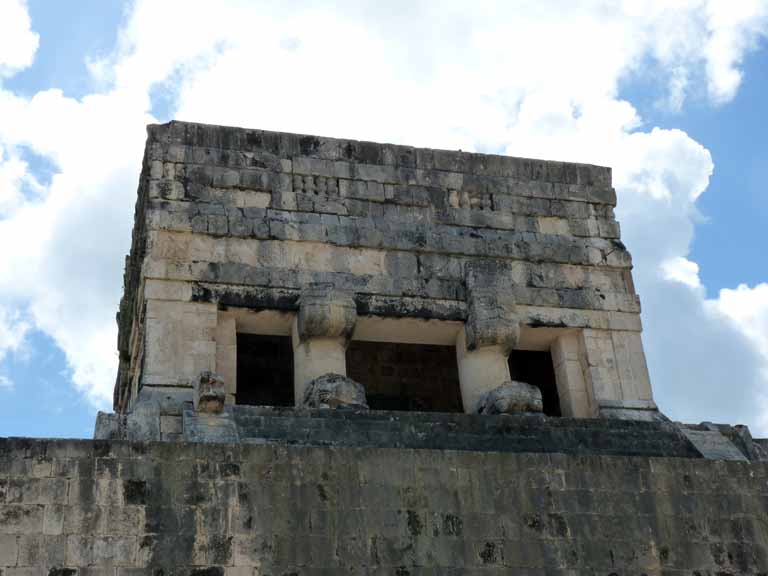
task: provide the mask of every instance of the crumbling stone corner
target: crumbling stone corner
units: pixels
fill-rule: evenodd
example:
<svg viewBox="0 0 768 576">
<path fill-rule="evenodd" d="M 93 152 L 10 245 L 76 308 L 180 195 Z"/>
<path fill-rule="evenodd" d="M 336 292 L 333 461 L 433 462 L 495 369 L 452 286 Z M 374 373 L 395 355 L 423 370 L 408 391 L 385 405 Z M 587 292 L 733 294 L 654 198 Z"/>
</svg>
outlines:
<svg viewBox="0 0 768 576">
<path fill-rule="evenodd" d="M 302 404 L 308 384 L 317 378 L 330 373 L 346 377 L 346 348 L 355 326 L 357 317 L 355 301 L 352 293 L 335 287 L 331 284 L 311 284 L 301 292 L 299 303 L 299 311 L 294 321 L 292 333 L 294 364 L 294 396 L 297 407 Z"/>
</svg>

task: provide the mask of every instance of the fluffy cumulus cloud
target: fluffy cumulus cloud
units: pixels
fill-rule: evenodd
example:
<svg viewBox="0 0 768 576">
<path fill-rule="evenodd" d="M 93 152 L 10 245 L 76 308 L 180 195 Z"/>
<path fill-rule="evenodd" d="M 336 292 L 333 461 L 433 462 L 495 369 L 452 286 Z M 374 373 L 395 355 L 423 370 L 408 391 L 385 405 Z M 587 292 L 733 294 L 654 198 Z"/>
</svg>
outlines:
<svg viewBox="0 0 768 576">
<path fill-rule="evenodd" d="M 672 417 L 690 420 L 744 421 L 766 432 L 768 423 L 759 421 L 754 400 L 767 392 L 768 289 L 763 285 L 722 291 L 717 299 L 707 299 L 695 263 L 686 259 L 693 237 L 697 198 L 705 191 L 714 167 L 709 152 L 683 132 L 645 126 L 632 104 L 618 97 L 619 82 L 652 69 L 669 108 L 681 110 L 690 94 L 705 95 L 713 105 L 726 105 L 741 84 L 740 62 L 768 34 L 767 1 L 676 0 L 566 3 L 558 1 L 467 2 L 281 2 L 221 1 L 212 11 L 208 2 L 183 1 L 139 1 L 129 10 L 113 54 L 88 64 L 104 90 L 75 101 L 53 88 L 28 98 L 0 90 L 0 246 L 15 246 L 0 257 L 0 305 L 16 315 L 0 317 L 0 350 L 12 347 L 3 340 L 3 328 L 20 322 L 50 334 L 67 355 L 75 384 L 98 405 L 109 399 L 116 364 L 114 314 L 120 294 L 122 258 L 128 249 L 145 123 L 152 121 L 153 104 L 169 103 L 172 116 L 187 120 L 613 165 L 623 232 L 635 259 L 636 284 L 644 302 L 645 341 L 659 403 Z M 0 70 L 14 71 L 30 64 L 36 42 L 22 3 L 0 0 L 0 20 L 16 40 L 10 45 L 0 29 Z M 58 169 L 50 184 L 40 185 L 23 161 L 22 146 L 50 159 Z"/>
<path fill-rule="evenodd" d="M 17 71 L 27 67 L 31 64 L 39 43 L 39 36 L 31 30 L 31 24 L 25 0 L 0 0 L 0 78 L 11 75 Z"/>
</svg>

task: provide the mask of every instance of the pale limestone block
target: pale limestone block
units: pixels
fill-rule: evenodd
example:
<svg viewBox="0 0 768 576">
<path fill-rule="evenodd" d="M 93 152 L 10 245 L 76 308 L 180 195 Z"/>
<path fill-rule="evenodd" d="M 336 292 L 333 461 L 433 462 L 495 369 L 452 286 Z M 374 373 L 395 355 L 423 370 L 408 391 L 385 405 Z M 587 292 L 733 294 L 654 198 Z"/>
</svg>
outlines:
<svg viewBox="0 0 768 576">
<path fill-rule="evenodd" d="M 594 403 L 589 401 L 592 396 L 591 384 L 585 376 L 582 366 L 583 347 L 581 343 L 581 338 L 578 332 L 571 331 L 562 334 L 552 343 L 551 350 L 562 416 L 575 417 L 593 417 L 597 414 Z"/>
<path fill-rule="evenodd" d="M 299 336 L 298 324 L 297 319 L 293 319 L 292 334 L 294 369 L 294 394 L 296 405 L 300 406 L 304 398 L 307 385 L 313 380 L 328 373 L 332 373 L 346 376 L 346 350 L 347 340 L 345 336 L 329 337 L 317 337 L 307 338 L 302 341 Z"/>
<path fill-rule="evenodd" d="M 171 162 L 184 162 L 186 158 L 187 151 L 187 147 L 183 145 L 179 144 L 170 144 L 166 150 L 165 159 Z"/>
<path fill-rule="evenodd" d="M 166 179 L 172 180 L 177 178 L 182 180 L 184 173 L 184 169 L 183 165 L 169 162 L 165 162 L 163 165 L 162 177 Z"/>
<path fill-rule="evenodd" d="M 159 384 L 191 385 L 202 371 L 214 371 L 216 364 L 216 345 L 213 339 L 217 321 L 217 312 L 215 304 L 148 300 L 146 304 L 146 318 L 144 338 L 144 360 L 143 381 Z"/>
<path fill-rule="evenodd" d="M 571 234 L 569 225 L 567 220 L 559 217 L 538 217 L 537 220 L 539 232 L 543 234 L 567 235 Z"/>
<path fill-rule="evenodd" d="M 567 361 L 579 361 L 579 355 L 580 351 L 578 335 L 574 332 L 570 332 L 564 334 L 555 340 L 551 347 L 552 362 L 556 366 Z"/>
<path fill-rule="evenodd" d="M 245 208 L 268 208 L 270 205 L 272 196 L 270 192 L 252 191 L 240 191 L 235 197 L 237 207 Z"/>
<path fill-rule="evenodd" d="M 258 240 L 239 238 L 220 238 L 162 230 L 150 231 L 150 257 L 145 260 L 145 276 L 156 278 L 194 279 L 196 269 L 204 270 L 208 262 L 226 262 L 280 269 L 351 273 L 360 276 L 379 276 L 388 274 L 387 261 L 390 253 L 384 250 L 338 246 L 316 242 Z"/>
<path fill-rule="evenodd" d="M 618 373 L 620 378 L 623 400 L 652 400 L 652 390 L 640 333 L 636 332 L 619 332 L 615 331 L 610 334 L 613 341 Z"/>
<path fill-rule="evenodd" d="M 585 418 L 596 416 L 595 408 L 590 400 L 591 395 L 580 362 L 576 361 L 567 361 L 555 366 L 555 373 L 562 416 Z"/>
<path fill-rule="evenodd" d="M 144 290 L 144 298 L 148 300 L 166 300 L 188 302 L 192 297 L 192 286 L 189 282 L 169 281 L 154 279 L 149 279 L 145 281 Z"/>
<path fill-rule="evenodd" d="M 4 567 L 9 566 L 17 566 L 18 550 L 18 535 L 12 535 L 0 534 L 0 566 Z"/>
<path fill-rule="evenodd" d="M 465 413 L 476 413 L 480 399 L 489 392 L 504 383 L 511 380 L 508 363 L 508 349 L 503 345 L 488 346 L 472 350 L 467 350 L 466 339 L 466 331 L 463 327 L 457 335 L 456 348 L 462 402 Z"/>
<path fill-rule="evenodd" d="M 159 179 L 163 178 L 163 163 L 158 160 L 153 160 L 150 164 L 150 178 L 159 180 Z"/>
<path fill-rule="evenodd" d="M 226 315 L 219 312 L 215 336 L 216 346 L 216 372 L 221 375 L 225 385 L 225 390 L 228 397 L 229 401 L 233 401 L 237 388 L 237 334 L 236 321 L 235 317 Z"/>
<path fill-rule="evenodd" d="M 621 400 L 621 390 L 615 370 L 609 370 L 601 367 L 589 366 L 584 372 L 587 380 L 591 385 L 595 399 L 598 404 L 603 400 L 607 400 L 616 401 Z"/>
</svg>

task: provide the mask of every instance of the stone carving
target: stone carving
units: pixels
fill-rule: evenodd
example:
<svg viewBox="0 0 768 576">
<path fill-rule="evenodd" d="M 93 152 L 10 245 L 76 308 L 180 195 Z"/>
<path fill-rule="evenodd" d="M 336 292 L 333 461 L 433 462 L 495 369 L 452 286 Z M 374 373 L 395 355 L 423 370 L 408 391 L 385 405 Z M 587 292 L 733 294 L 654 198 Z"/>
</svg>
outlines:
<svg viewBox="0 0 768 576">
<path fill-rule="evenodd" d="M 307 408 L 342 409 L 368 409 L 364 386 L 344 375 L 328 373 L 311 381 L 306 389 L 303 406 Z"/>
<path fill-rule="evenodd" d="M 484 288 L 476 287 L 471 290 L 468 299 L 468 315 L 466 323 L 466 346 L 469 351 L 489 346 L 501 346 L 506 354 L 516 346 L 519 336 L 519 321 L 514 303 L 510 297 L 495 287 Z"/>
<path fill-rule="evenodd" d="M 303 175 L 293 175 L 293 191 L 296 193 L 303 193 L 307 194 L 339 196 L 339 180 L 336 178 L 328 178 L 321 176 Z"/>
<path fill-rule="evenodd" d="M 223 381 L 221 377 L 211 372 L 202 372 L 199 377 L 195 382 L 194 399 L 194 406 L 196 411 L 204 413 L 215 414 L 219 414 L 224 410 L 225 394 L 225 390 Z"/>
<path fill-rule="evenodd" d="M 330 284 L 312 284 L 302 292 L 297 323 L 299 339 L 303 341 L 310 338 L 321 337 L 342 337 L 348 340 L 354 328 L 357 314 L 355 302 L 352 293 L 338 289 Z"/>
<path fill-rule="evenodd" d="M 479 401 L 477 412 L 486 415 L 532 413 L 541 413 L 543 409 L 541 391 L 537 387 L 527 383 L 518 381 L 509 381 L 485 394 Z"/>
</svg>

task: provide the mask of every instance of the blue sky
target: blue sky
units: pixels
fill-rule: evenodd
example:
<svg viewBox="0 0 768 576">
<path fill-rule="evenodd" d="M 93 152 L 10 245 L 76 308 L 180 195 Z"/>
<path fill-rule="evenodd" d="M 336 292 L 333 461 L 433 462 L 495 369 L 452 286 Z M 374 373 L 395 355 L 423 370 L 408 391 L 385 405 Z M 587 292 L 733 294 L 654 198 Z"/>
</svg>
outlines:
<svg viewBox="0 0 768 576">
<path fill-rule="evenodd" d="M 554 11 L 545 2 L 489 2 L 471 11 L 462 2 L 298 2 L 291 4 L 223 1 L 213 10 L 197 3 L 80 0 L 74 2 L 0 0 L 0 89 L 0 435 L 89 437 L 97 409 L 108 409 L 116 359 L 114 316 L 121 291 L 123 257 L 128 251 L 145 124 L 173 118 L 443 147 L 613 165 L 623 234 L 634 256 L 636 281 L 643 305 L 644 339 L 656 398 L 662 410 L 677 420 L 746 423 L 757 433 L 768 435 L 768 273 L 765 256 L 768 201 L 763 167 L 768 164 L 765 136 L 768 125 L 768 2 L 755 0 L 732 6 L 720 0 L 605 4 L 587 1 Z"/>
</svg>

